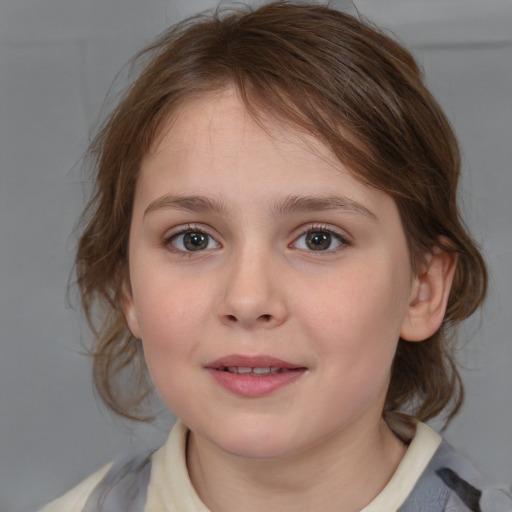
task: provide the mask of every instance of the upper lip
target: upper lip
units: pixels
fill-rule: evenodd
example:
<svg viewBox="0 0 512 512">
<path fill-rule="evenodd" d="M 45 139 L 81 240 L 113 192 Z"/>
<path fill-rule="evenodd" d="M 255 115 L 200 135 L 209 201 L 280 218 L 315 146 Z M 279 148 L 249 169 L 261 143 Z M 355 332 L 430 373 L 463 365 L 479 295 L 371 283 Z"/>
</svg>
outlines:
<svg viewBox="0 0 512 512">
<path fill-rule="evenodd" d="M 266 355 L 252 356 L 234 354 L 221 357 L 205 365 L 208 368 L 215 369 L 229 367 L 265 368 L 267 367 L 289 369 L 304 368 L 304 366 L 296 364 Z"/>
</svg>

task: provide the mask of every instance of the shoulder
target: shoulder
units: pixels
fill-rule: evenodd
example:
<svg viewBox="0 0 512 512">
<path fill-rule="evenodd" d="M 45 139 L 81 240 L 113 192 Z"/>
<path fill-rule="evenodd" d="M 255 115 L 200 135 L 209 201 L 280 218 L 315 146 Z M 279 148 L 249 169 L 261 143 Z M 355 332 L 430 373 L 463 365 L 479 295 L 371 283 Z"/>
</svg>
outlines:
<svg viewBox="0 0 512 512">
<path fill-rule="evenodd" d="M 409 446 L 406 453 L 394 474 L 384 489 L 363 512 L 378 512 L 385 510 L 404 512 L 512 512 L 512 499 L 509 494 L 492 488 L 485 485 L 479 473 L 467 458 L 457 451 L 437 433 L 427 425 L 404 415 L 394 414 L 390 426 L 395 434 Z"/>
<path fill-rule="evenodd" d="M 143 511 L 146 500 L 146 495 L 151 469 L 151 454 L 144 454 L 107 465 L 89 477 L 67 493 L 43 508 L 38 512 L 83 512 L 112 511 Z"/>
<path fill-rule="evenodd" d="M 410 512 L 421 511 L 428 505 L 434 511 L 452 510 L 458 512 L 481 512 L 479 503 L 481 495 L 482 484 L 479 475 L 470 463 L 450 446 L 447 442 L 443 440 L 416 484 L 401 510 L 403 512 Z"/>
<path fill-rule="evenodd" d="M 399 512 L 423 512 L 427 510 L 435 512 L 512 512 L 512 499 L 506 494 L 486 486 L 478 472 L 469 460 L 458 452 L 447 442 L 443 440 L 433 455 L 429 463 L 418 480 L 414 488 L 401 508 Z"/>
<path fill-rule="evenodd" d="M 105 476 L 113 464 L 111 463 L 106 465 L 91 475 L 65 494 L 50 503 L 41 509 L 39 512 L 63 512 L 78 511 L 83 509 L 88 498 L 93 491 Z"/>
<path fill-rule="evenodd" d="M 186 473 L 186 462 L 183 455 L 185 450 L 187 430 L 179 421 L 172 430 L 167 442 L 157 450 L 145 450 L 140 454 L 136 456 L 121 457 L 117 462 L 106 465 L 64 495 L 45 506 L 40 512 L 96 512 L 100 510 L 112 512 L 132 512 L 145 510 L 149 490 L 156 488 L 159 495 L 162 488 L 166 487 L 168 483 L 166 461 L 167 454 L 171 459 L 171 469 L 183 468 Z M 164 510 L 161 506 L 151 510 Z M 156 465 L 156 472 L 152 471 Z"/>
</svg>

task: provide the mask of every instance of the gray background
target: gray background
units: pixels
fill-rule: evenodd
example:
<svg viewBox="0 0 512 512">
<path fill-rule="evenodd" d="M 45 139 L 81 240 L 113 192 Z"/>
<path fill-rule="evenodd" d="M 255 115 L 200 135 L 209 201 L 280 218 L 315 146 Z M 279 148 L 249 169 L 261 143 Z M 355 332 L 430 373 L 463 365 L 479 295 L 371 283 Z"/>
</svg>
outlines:
<svg viewBox="0 0 512 512">
<path fill-rule="evenodd" d="M 66 286 L 75 244 L 72 231 L 86 194 L 79 162 L 98 116 L 108 108 L 101 105 L 113 79 L 126 61 L 161 30 L 190 13 L 217 5 L 212 0 L 0 0 L 0 352 L 0 510 L 14 512 L 35 510 L 132 445 L 151 444 L 163 439 L 172 417 L 165 415 L 153 426 L 135 426 L 112 418 L 98 405 L 92 389 L 88 357 L 82 354 L 82 344 L 91 339 L 79 312 L 66 303 Z M 510 332 L 512 325 L 512 200 L 512 0 L 355 0 L 361 12 L 392 30 L 410 46 L 425 69 L 428 83 L 450 117 L 461 140 L 464 157 L 463 206 L 470 227 L 486 253 L 492 275 L 490 294 L 485 310 L 460 331 L 465 344 L 461 356 L 467 388 L 467 404 L 445 435 L 461 451 L 469 455 L 487 478 L 496 485 L 512 483 L 512 347 Z"/>
</svg>

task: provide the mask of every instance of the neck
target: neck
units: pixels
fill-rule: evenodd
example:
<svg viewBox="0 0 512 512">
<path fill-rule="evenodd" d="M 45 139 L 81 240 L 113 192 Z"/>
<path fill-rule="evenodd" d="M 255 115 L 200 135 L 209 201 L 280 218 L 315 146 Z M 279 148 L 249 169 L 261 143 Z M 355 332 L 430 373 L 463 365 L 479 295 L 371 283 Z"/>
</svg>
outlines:
<svg viewBox="0 0 512 512">
<path fill-rule="evenodd" d="M 226 453 L 199 436 L 190 433 L 187 455 L 187 461 L 191 480 L 199 496 L 212 512 L 228 512 L 272 510 L 301 512 L 316 510 L 327 512 L 357 512 L 369 504 L 387 484 L 403 456 L 406 448 L 389 429 L 384 421 L 380 420 L 373 428 L 359 429 L 341 436 L 335 436 L 305 451 L 275 460 L 249 460 Z"/>
</svg>

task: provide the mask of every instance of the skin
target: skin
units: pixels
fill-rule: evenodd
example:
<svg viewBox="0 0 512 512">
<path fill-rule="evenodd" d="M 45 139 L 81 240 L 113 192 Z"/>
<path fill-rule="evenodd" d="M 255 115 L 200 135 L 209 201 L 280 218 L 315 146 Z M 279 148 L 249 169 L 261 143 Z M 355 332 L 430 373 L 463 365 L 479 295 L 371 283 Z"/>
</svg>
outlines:
<svg viewBox="0 0 512 512">
<path fill-rule="evenodd" d="M 190 477 L 200 497 L 212 511 L 293 510 L 361 510 L 383 489 L 406 450 L 381 419 L 394 354 L 400 335 L 423 340 L 442 318 L 444 297 L 434 309 L 431 303 L 439 294 L 428 278 L 412 274 L 404 232 L 395 203 L 387 194 L 359 183 L 316 139 L 275 123 L 260 127 L 246 112 L 233 89 L 183 105 L 166 126 L 143 161 L 135 195 L 129 247 L 129 282 L 125 285 L 124 310 L 131 332 L 142 341 L 150 373 L 163 400 L 191 430 L 187 453 Z M 241 397 L 220 386 L 205 367 L 214 360 L 230 354 L 269 355 L 305 368 L 297 380 L 262 397 Z M 290 200 L 290 197 L 339 198 L 337 207 Z M 190 251 L 183 231 L 195 237 L 198 232 L 207 245 L 199 250 Z M 307 232 L 325 237 L 327 249 L 313 250 Z M 447 277 L 450 265 L 440 262 L 437 274 Z M 197 198 L 186 202 L 176 197 Z"/>
</svg>

